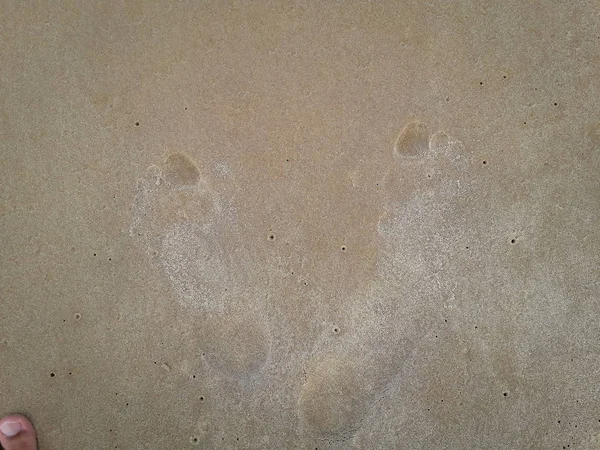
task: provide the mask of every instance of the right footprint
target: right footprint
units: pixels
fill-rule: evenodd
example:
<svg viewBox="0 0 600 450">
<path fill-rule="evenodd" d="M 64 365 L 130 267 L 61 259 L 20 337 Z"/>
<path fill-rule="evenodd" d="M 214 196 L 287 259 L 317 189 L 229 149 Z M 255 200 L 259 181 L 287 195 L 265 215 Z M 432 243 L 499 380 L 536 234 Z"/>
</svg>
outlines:
<svg viewBox="0 0 600 450">
<path fill-rule="evenodd" d="M 442 296 L 451 271 L 459 267 L 457 259 L 464 254 L 469 214 L 472 207 L 471 193 L 470 161 L 461 142 L 453 139 L 443 132 L 430 133 L 426 124 L 411 121 L 401 132 L 395 145 L 386 187 L 387 204 L 378 224 L 378 230 L 381 240 L 378 262 L 379 283 L 386 286 L 395 286 L 411 293 L 422 309 L 424 297 L 436 301 Z"/>
<path fill-rule="evenodd" d="M 384 401 L 405 369 L 414 349 L 425 336 L 427 321 L 438 317 L 443 303 L 451 293 L 456 253 L 462 249 L 467 203 L 465 193 L 469 189 L 468 162 L 461 144 L 439 131 L 431 136 L 425 124 L 415 121 L 406 125 L 399 135 L 392 152 L 391 168 L 386 182 L 387 205 L 378 223 L 378 232 L 381 239 L 378 254 L 377 276 L 369 296 L 356 302 L 352 313 L 355 330 L 348 330 L 347 337 L 340 335 L 338 341 L 325 346 L 326 350 L 317 352 L 308 366 L 307 378 L 301 390 L 299 400 L 300 416 L 304 426 L 319 438 L 328 442 L 346 442 L 360 430 L 362 422 L 380 401 Z"/>
<path fill-rule="evenodd" d="M 318 353 L 312 358 L 306 370 L 306 380 L 301 390 L 298 404 L 304 431 L 315 435 L 319 439 L 332 444 L 346 442 L 359 430 L 366 415 L 386 397 L 394 379 L 401 373 L 414 348 L 413 342 L 398 336 L 383 336 L 382 330 L 378 329 L 362 339 L 355 336 L 350 336 L 326 350 Z"/>
<path fill-rule="evenodd" d="M 268 327 L 261 310 L 260 295 L 249 287 L 256 283 L 256 274 L 247 257 L 242 256 L 243 249 L 237 232 L 233 207 L 225 204 L 200 172 L 194 161 L 184 153 L 176 152 L 168 155 L 161 167 L 151 166 L 144 177 L 138 183 L 138 191 L 133 206 L 130 235 L 140 241 L 152 262 L 159 267 L 172 288 L 179 303 L 198 324 L 203 356 L 211 368 L 236 378 L 244 378 L 258 373 L 268 358 L 270 350 Z"/>
</svg>

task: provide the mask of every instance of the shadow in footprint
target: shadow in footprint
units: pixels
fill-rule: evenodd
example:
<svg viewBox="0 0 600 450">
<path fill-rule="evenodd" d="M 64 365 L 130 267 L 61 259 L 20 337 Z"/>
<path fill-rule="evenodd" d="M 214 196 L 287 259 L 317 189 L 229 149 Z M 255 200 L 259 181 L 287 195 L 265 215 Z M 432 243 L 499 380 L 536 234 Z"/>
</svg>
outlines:
<svg viewBox="0 0 600 450">
<path fill-rule="evenodd" d="M 269 356 L 269 338 L 267 330 L 256 323 L 256 319 L 244 313 L 233 316 L 221 317 L 206 323 L 201 333 L 202 348 L 205 361 L 212 368 L 233 378 L 242 379 L 247 379 L 260 372 Z"/>
<path fill-rule="evenodd" d="M 427 127 L 423 122 L 415 121 L 407 124 L 400 133 L 395 144 L 393 153 L 395 157 L 408 158 L 417 158 L 425 156 L 429 149 L 429 135 Z"/>
</svg>

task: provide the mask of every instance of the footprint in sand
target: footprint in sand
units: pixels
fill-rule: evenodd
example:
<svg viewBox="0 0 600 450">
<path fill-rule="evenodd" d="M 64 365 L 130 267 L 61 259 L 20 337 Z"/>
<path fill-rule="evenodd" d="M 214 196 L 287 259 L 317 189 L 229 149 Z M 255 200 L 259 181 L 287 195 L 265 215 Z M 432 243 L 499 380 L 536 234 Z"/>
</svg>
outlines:
<svg viewBox="0 0 600 450">
<path fill-rule="evenodd" d="M 382 240 L 378 263 L 380 283 L 401 285 L 410 292 L 426 293 L 430 296 L 440 297 L 440 284 L 447 280 L 448 271 L 457 268 L 453 261 L 465 248 L 461 245 L 466 239 L 469 211 L 472 207 L 469 194 L 472 188 L 470 173 L 470 160 L 465 153 L 463 145 L 443 132 L 436 132 L 430 135 L 426 125 L 419 122 L 410 122 L 401 132 L 394 148 L 391 168 L 387 178 L 387 206 L 378 223 L 378 231 Z"/>
<path fill-rule="evenodd" d="M 183 153 L 170 153 L 161 167 L 151 166 L 144 177 L 138 182 L 137 193 L 132 209 L 130 235 L 144 246 L 150 260 L 159 267 L 172 288 L 181 306 L 201 324 L 200 330 L 203 356 L 211 368 L 234 377 L 246 377 L 258 373 L 269 357 L 269 335 L 266 324 L 262 319 L 260 303 L 251 301 L 260 297 L 248 288 L 253 272 L 242 252 L 236 232 L 235 213 L 232 207 L 224 203 L 202 175 L 193 160 Z"/>
<path fill-rule="evenodd" d="M 401 374 L 415 346 L 411 341 L 397 336 L 384 336 L 382 331 L 368 327 L 358 332 L 358 336 L 349 336 L 337 345 L 331 344 L 315 354 L 306 368 L 306 380 L 301 389 L 298 403 L 303 435 L 312 436 L 331 444 L 347 442 L 359 430 L 366 415 L 376 407 L 386 397 L 394 379 Z M 374 331 L 370 337 L 363 334 L 369 331 Z"/>
<path fill-rule="evenodd" d="M 425 336 L 424 326 L 429 318 L 436 317 L 443 304 L 451 294 L 453 258 L 463 245 L 465 213 L 468 203 L 464 194 L 468 188 L 468 161 L 460 144 L 441 132 L 430 135 L 426 125 L 419 122 L 411 122 L 401 131 L 393 149 L 386 189 L 388 196 L 386 208 L 378 224 L 380 239 L 377 276 L 371 292 L 366 297 L 353 302 L 351 323 L 357 324 L 347 334 L 318 347 L 308 365 L 306 380 L 300 391 L 298 407 L 303 429 L 319 439 L 331 443 L 348 441 L 359 431 L 364 420 L 395 387 L 412 356 L 415 347 L 414 336 Z"/>
</svg>

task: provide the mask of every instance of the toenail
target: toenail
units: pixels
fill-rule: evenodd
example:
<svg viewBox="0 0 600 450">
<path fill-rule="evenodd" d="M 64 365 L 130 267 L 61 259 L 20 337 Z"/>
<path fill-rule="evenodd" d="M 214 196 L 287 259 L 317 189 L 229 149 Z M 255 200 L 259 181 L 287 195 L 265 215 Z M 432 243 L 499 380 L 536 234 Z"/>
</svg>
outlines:
<svg viewBox="0 0 600 450">
<path fill-rule="evenodd" d="M 0 430 L 2 434 L 8 437 L 12 437 L 18 434 L 22 429 L 21 423 L 18 421 L 12 421 L 10 420 L 5 422 L 0 425 Z"/>
</svg>

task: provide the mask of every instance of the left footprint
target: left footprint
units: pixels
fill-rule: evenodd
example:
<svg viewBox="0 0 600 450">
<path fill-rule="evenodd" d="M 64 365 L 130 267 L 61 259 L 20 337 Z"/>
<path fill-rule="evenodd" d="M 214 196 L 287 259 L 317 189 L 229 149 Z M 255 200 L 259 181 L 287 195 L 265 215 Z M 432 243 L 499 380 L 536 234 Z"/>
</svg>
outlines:
<svg viewBox="0 0 600 450">
<path fill-rule="evenodd" d="M 220 198 L 201 174 L 195 162 L 185 153 L 169 153 L 161 167 L 151 166 L 143 178 L 138 182 L 137 193 L 132 209 L 131 236 L 141 241 L 150 259 L 160 267 L 182 307 L 207 319 L 207 327 L 225 330 L 239 311 L 247 310 L 248 294 L 245 289 L 248 280 L 240 279 L 250 272 L 237 266 L 241 258 L 230 258 L 235 248 L 231 239 L 237 235 L 230 210 L 226 215 Z M 219 333 L 202 333 L 203 350 L 211 367 L 236 377 L 257 373 L 265 364 L 269 351 L 267 328 L 258 315 L 255 321 L 241 320 L 243 330 L 238 330 L 239 340 Z M 249 340 L 243 336 L 253 336 Z"/>
</svg>

